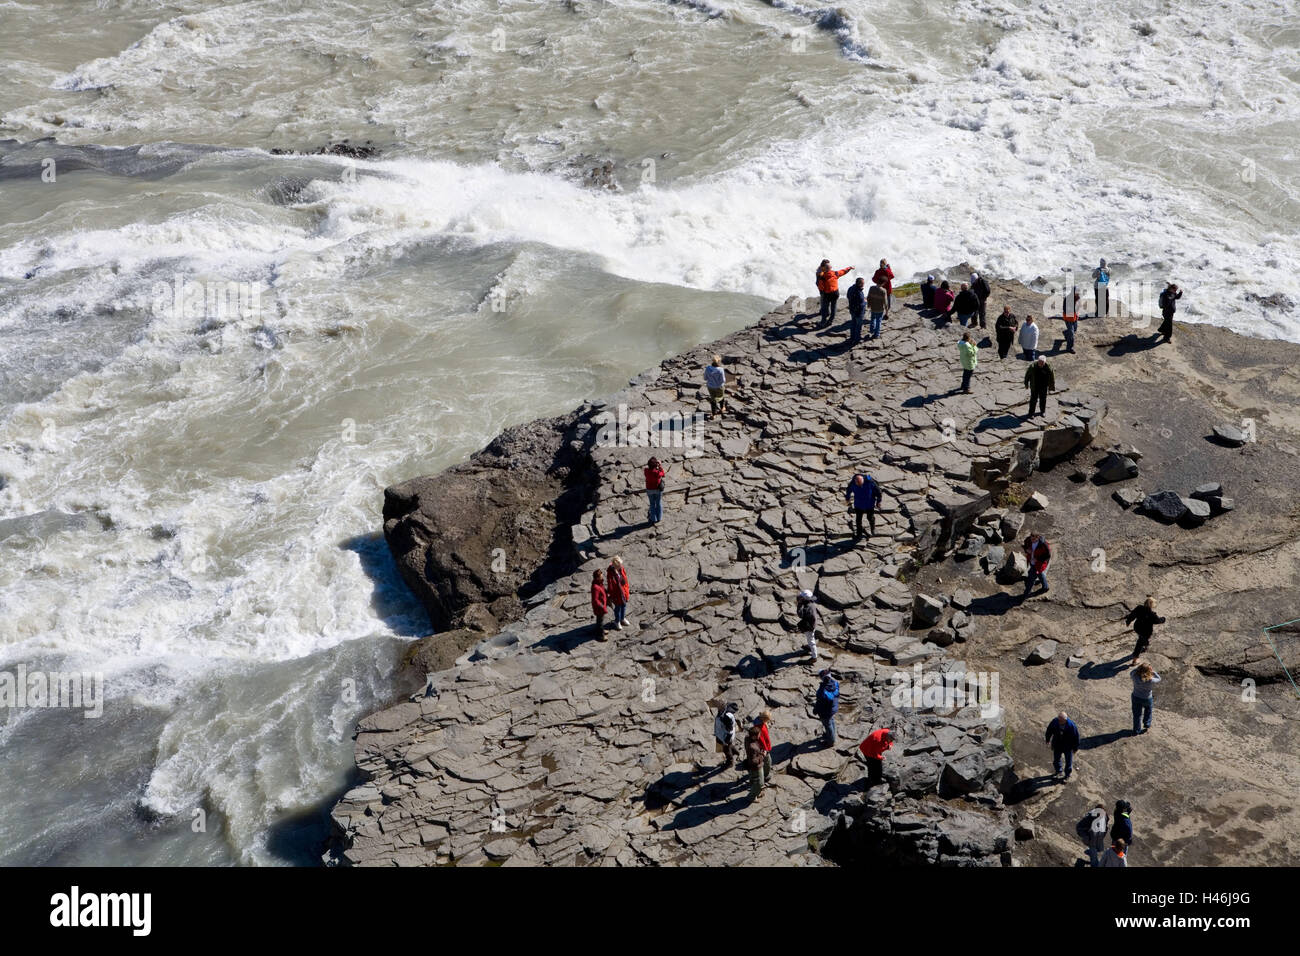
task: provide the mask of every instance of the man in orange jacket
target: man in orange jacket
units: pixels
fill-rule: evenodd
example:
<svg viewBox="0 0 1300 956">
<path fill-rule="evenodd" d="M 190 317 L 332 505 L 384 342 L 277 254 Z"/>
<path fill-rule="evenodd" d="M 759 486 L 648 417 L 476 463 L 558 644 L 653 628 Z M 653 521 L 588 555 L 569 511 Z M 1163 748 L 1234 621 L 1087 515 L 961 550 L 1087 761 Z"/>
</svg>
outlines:
<svg viewBox="0 0 1300 956">
<path fill-rule="evenodd" d="M 833 270 L 828 259 L 823 259 L 816 272 L 816 282 L 820 295 L 820 316 L 823 324 L 830 324 L 834 321 L 837 303 L 840 296 L 838 285 L 838 280 L 855 268 L 851 267 L 840 270 Z"/>
<path fill-rule="evenodd" d="M 891 730 L 886 728 L 873 731 L 860 745 L 859 748 L 868 766 L 867 790 L 883 781 L 883 759 L 885 752 L 891 748 L 896 738 Z"/>
</svg>

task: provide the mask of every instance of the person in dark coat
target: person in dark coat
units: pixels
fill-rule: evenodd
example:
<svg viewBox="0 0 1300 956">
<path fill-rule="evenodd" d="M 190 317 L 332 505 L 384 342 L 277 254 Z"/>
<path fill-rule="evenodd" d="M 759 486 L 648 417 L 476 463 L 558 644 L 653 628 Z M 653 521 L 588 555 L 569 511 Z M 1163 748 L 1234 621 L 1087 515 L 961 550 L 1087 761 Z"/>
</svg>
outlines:
<svg viewBox="0 0 1300 956">
<path fill-rule="evenodd" d="M 1002 312 L 995 321 L 995 331 L 997 342 L 999 358 L 1004 360 L 1008 355 L 1014 341 L 1019 324 L 1012 313 L 1010 306 L 1005 306 Z"/>
<path fill-rule="evenodd" d="M 980 304 L 978 297 L 969 287 L 967 283 L 962 283 L 954 301 L 952 308 L 962 326 L 973 325 L 976 321 Z"/>
<path fill-rule="evenodd" d="M 862 517 L 866 515 L 872 536 L 876 531 L 875 516 L 877 508 L 881 505 L 883 494 L 879 485 L 871 475 L 861 473 L 854 476 L 845 491 L 846 502 L 855 515 L 856 521 L 854 539 L 858 540 L 863 536 Z"/>
<path fill-rule="evenodd" d="M 1154 597 L 1148 596 L 1145 602 L 1131 610 L 1125 618 L 1125 623 L 1131 625 L 1138 637 L 1134 650 L 1130 656 L 1134 661 L 1148 649 L 1153 633 L 1154 626 L 1165 623 L 1166 619 L 1155 613 L 1156 601 Z"/>
<path fill-rule="evenodd" d="M 986 328 L 986 311 L 987 301 L 991 295 L 991 289 L 986 279 L 977 273 L 971 273 L 971 290 L 976 296 L 978 300 L 978 322 L 980 327 Z"/>
<path fill-rule="evenodd" d="M 1030 390 L 1029 410 L 1025 418 L 1032 417 L 1035 413 L 1035 406 L 1039 407 L 1042 414 L 1046 414 L 1047 397 L 1049 392 L 1055 389 L 1054 372 L 1044 357 L 1040 356 L 1027 367 L 1023 385 Z"/>
<path fill-rule="evenodd" d="M 1112 840 L 1123 839 L 1126 846 L 1131 846 L 1133 842 L 1133 829 L 1130 816 L 1132 808 L 1129 802 L 1121 799 L 1116 802 L 1111 830 Z"/>
<path fill-rule="evenodd" d="M 831 670 L 827 668 L 820 672 L 821 681 L 814 702 L 814 715 L 820 719 L 825 730 L 825 745 L 829 747 L 835 744 L 837 737 L 835 718 L 838 711 L 839 693 L 839 684 L 832 674 Z"/>
<path fill-rule="evenodd" d="M 1181 298 L 1182 292 L 1175 283 L 1169 283 L 1167 287 L 1160 295 L 1158 300 L 1163 319 L 1158 331 L 1166 343 L 1172 342 L 1173 321 L 1177 306 L 1177 300 Z"/>
<path fill-rule="evenodd" d="M 1059 776 L 1062 771 L 1062 758 L 1064 758 L 1064 779 L 1068 780 L 1072 774 L 1074 758 L 1080 744 L 1080 732 L 1076 725 L 1063 710 L 1047 726 L 1045 740 L 1052 748 L 1053 756 L 1054 776 Z"/>
<path fill-rule="evenodd" d="M 863 325 L 865 318 L 866 303 L 865 290 L 865 279 L 860 277 L 849 287 L 847 294 L 847 302 L 850 314 L 851 324 L 850 344 L 855 345 L 860 342 Z"/>
<path fill-rule="evenodd" d="M 922 299 L 922 308 L 931 310 L 934 306 L 934 296 L 937 286 L 933 275 L 927 275 L 924 281 L 920 286 L 920 292 Z"/>
</svg>

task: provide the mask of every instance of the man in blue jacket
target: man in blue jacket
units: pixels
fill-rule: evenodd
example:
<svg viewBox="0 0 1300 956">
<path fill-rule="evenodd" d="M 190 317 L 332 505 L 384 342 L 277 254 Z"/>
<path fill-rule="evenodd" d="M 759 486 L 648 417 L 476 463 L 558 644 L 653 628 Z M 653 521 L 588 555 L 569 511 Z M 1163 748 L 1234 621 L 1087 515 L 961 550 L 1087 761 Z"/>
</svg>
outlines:
<svg viewBox="0 0 1300 956">
<path fill-rule="evenodd" d="M 1045 741 L 1052 746 L 1053 758 L 1054 776 L 1059 776 L 1061 772 L 1062 756 L 1065 762 L 1064 779 L 1068 781 L 1073 769 L 1074 755 L 1080 744 L 1080 734 L 1077 726 L 1063 710 L 1047 726 Z"/>
<path fill-rule="evenodd" d="M 863 536 L 862 525 L 862 516 L 866 514 L 871 534 L 875 535 L 875 512 L 882 499 L 882 492 L 877 482 L 870 475 L 856 474 L 846 489 L 845 499 L 856 516 L 854 539 L 858 540 Z"/>
<path fill-rule="evenodd" d="M 835 716 L 838 710 L 839 686 L 828 667 L 820 672 L 821 682 L 816 695 L 813 709 L 815 714 L 822 722 L 825 729 L 826 739 L 825 746 L 833 746 L 837 738 L 835 722 Z"/>
</svg>

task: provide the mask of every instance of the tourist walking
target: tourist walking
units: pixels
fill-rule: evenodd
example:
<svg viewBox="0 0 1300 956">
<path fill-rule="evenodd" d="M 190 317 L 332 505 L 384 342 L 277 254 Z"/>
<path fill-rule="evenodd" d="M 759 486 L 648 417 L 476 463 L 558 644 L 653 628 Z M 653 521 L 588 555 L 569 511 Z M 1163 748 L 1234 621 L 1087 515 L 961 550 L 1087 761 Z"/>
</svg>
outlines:
<svg viewBox="0 0 1300 956">
<path fill-rule="evenodd" d="M 855 267 L 836 270 L 831 267 L 828 259 L 824 259 L 818 268 L 816 276 L 816 281 L 820 296 L 820 315 L 823 325 L 833 324 L 840 295 L 837 281 Z"/>
<path fill-rule="evenodd" d="M 1134 841 L 1133 836 L 1133 829 L 1130 815 L 1132 810 L 1131 804 L 1126 800 L 1121 799 L 1116 802 L 1112 821 L 1111 834 L 1112 840 L 1123 840 L 1126 848 L 1131 847 Z"/>
<path fill-rule="evenodd" d="M 846 297 L 850 313 L 851 324 L 850 345 L 855 345 L 860 342 L 867 304 L 865 292 L 865 278 L 859 277 L 849 288 Z"/>
<path fill-rule="evenodd" d="M 893 299 L 892 288 L 892 281 L 895 275 L 886 259 L 881 259 L 879 265 L 872 278 L 873 283 L 880 285 L 885 291 L 887 296 L 886 311 L 892 308 Z"/>
<path fill-rule="evenodd" d="M 1075 340 L 1078 322 L 1077 305 L 1074 312 L 1063 311 L 1062 319 L 1064 324 L 1064 337 L 1067 351 L 1071 353 L 1075 353 Z"/>
<path fill-rule="evenodd" d="M 726 374 L 720 355 L 715 354 L 710 365 L 705 368 L 704 374 L 705 384 L 708 392 L 712 418 L 726 413 L 726 396 L 725 392 Z"/>
<path fill-rule="evenodd" d="M 1134 736 L 1143 733 L 1150 729 L 1152 723 L 1154 700 L 1153 694 L 1155 685 L 1161 681 L 1161 677 L 1149 663 L 1141 663 L 1130 672 L 1133 686 L 1131 698 Z"/>
<path fill-rule="evenodd" d="M 1016 331 L 1019 325 L 1012 312 L 1010 306 L 1005 306 L 995 322 L 995 332 L 1000 359 L 1005 359 L 1008 355 L 1014 341 Z"/>
<path fill-rule="evenodd" d="M 1125 617 L 1125 623 L 1132 626 L 1138 638 L 1131 656 L 1135 664 L 1137 658 L 1148 649 L 1153 634 L 1154 626 L 1165 623 L 1166 619 L 1156 614 L 1156 599 L 1152 596 L 1148 596 L 1144 603 L 1133 608 Z"/>
<path fill-rule="evenodd" d="M 1026 315 L 1024 324 L 1019 330 L 1019 342 L 1026 360 L 1032 361 L 1038 358 L 1039 328 L 1032 315 Z"/>
<path fill-rule="evenodd" d="M 1035 414 L 1035 406 L 1039 407 L 1042 415 L 1046 414 L 1048 392 L 1055 389 L 1054 372 L 1044 357 L 1038 356 L 1036 360 L 1027 368 L 1024 380 L 1025 387 L 1030 390 L 1029 408 L 1026 418 L 1031 417 Z"/>
<path fill-rule="evenodd" d="M 890 297 L 885 287 L 878 282 L 871 286 L 866 295 L 867 308 L 870 313 L 870 335 L 873 340 L 879 338 L 882 330 L 882 324 L 888 312 L 890 305 Z"/>
<path fill-rule="evenodd" d="M 966 283 L 962 283 L 954 301 L 953 308 L 961 325 L 964 327 L 975 322 L 979 309 L 979 299 Z"/>
<path fill-rule="evenodd" d="M 644 469 L 645 485 L 648 502 L 648 520 L 651 525 L 657 524 L 662 518 L 662 499 L 664 488 L 665 471 L 657 457 L 651 457 Z"/>
<path fill-rule="evenodd" d="M 771 712 L 763 711 L 758 715 L 759 727 L 759 736 L 764 754 L 764 780 L 770 783 L 773 772 L 771 754 L 772 746 L 770 736 L 770 726 L 772 721 Z"/>
<path fill-rule="evenodd" d="M 1107 847 L 1110 822 L 1103 805 L 1097 805 L 1076 824 L 1076 831 L 1084 843 L 1091 867 L 1098 867 L 1101 856 Z"/>
<path fill-rule="evenodd" d="M 614 556 L 606 572 L 606 585 L 609 601 L 613 608 L 615 629 L 622 630 L 625 625 L 626 606 L 630 596 L 630 586 L 628 574 L 621 556 Z"/>
<path fill-rule="evenodd" d="M 1045 741 L 1052 747 L 1054 776 L 1060 776 L 1062 772 L 1062 763 L 1064 759 L 1064 779 L 1068 781 L 1073 771 L 1074 756 L 1080 746 L 1080 734 L 1077 725 L 1070 719 L 1065 711 L 1061 711 L 1047 726 Z"/>
<path fill-rule="evenodd" d="M 891 748 L 896 738 L 892 731 L 888 727 L 872 731 L 862 742 L 858 747 L 864 759 L 867 767 L 866 789 L 884 782 L 883 767 L 885 753 Z"/>
<path fill-rule="evenodd" d="M 812 662 L 816 662 L 818 658 L 816 639 L 817 631 L 820 624 L 820 617 L 813 591 L 805 589 L 799 592 L 796 599 L 796 614 L 800 632 L 803 638 Z"/>
<path fill-rule="evenodd" d="M 591 605 L 595 620 L 595 628 L 604 640 L 603 620 L 608 608 L 608 599 L 601 570 L 595 570 L 593 574 L 593 579 L 591 587 Z"/>
<path fill-rule="evenodd" d="M 974 343 L 970 332 L 964 332 L 958 344 L 959 358 L 962 370 L 962 380 L 961 391 L 968 394 L 971 390 L 970 385 L 972 376 L 978 365 L 978 348 Z"/>
<path fill-rule="evenodd" d="M 724 769 L 732 766 L 736 756 L 736 745 L 740 722 L 739 713 L 739 704 L 735 702 L 730 702 L 715 715 L 714 732 L 718 750 L 724 754 Z"/>
<path fill-rule="evenodd" d="M 1174 329 L 1173 322 L 1177 307 L 1177 302 L 1183 294 L 1176 284 L 1170 282 L 1161 293 L 1158 300 L 1163 320 L 1158 330 L 1159 334 L 1163 336 L 1166 343 L 1171 342 Z"/>
<path fill-rule="evenodd" d="M 1050 547 L 1046 539 L 1038 533 L 1031 533 L 1024 542 L 1024 549 L 1027 567 L 1024 596 L 1029 596 L 1036 582 L 1041 582 L 1043 595 L 1049 591 L 1046 573 L 1052 556 Z"/>
<path fill-rule="evenodd" d="M 934 309 L 940 313 L 940 318 L 946 321 L 951 319 L 955 297 L 946 280 L 941 282 L 940 287 L 934 292 Z"/>
<path fill-rule="evenodd" d="M 766 782 L 765 767 L 765 754 L 760 734 L 761 729 L 760 718 L 756 717 L 746 734 L 745 743 L 745 766 L 748 771 L 750 784 L 749 795 L 750 801 L 756 800 L 761 793 Z"/>
<path fill-rule="evenodd" d="M 981 328 L 987 328 L 986 317 L 987 300 L 991 297 L 991 288 L 987 280 L 977 273 L 971 273 L 971 289 L 978 299 L 978 323 Z"/>
<path fill-rule="evenodd" d="M 835 718 L 838 711 L 839 691 L 839 684 L 828 667 L 820 672 L 821 682 L 816 693 L 813 708 L 814 715 L 820 719 L 825 730 L 824 745 L 831 748 L 836 743 L 837 737 Z"/>
<path fill-rule="evenodd" d="M 869 530 L 874 537 L 876 528 L 875 521 L 875 514 L 882 501 L 883 494 L 879 485 L 871 475 L 859 473 L 852 478 L 845 492 L 845 500 L 855 517 L 854 540 L 863 538 L 862 522 L 863 516 L 867 517 Z"/>
</svg>

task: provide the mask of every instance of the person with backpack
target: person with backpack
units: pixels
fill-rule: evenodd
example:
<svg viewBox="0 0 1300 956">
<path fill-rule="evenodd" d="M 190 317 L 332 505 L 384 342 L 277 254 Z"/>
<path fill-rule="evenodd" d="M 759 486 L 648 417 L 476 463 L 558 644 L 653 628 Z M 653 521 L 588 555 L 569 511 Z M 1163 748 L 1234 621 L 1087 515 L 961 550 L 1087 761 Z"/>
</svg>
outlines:
<svg viewBox="0 0 1300 956">
<path fill-rule="evenodd" d="M 874 340 L 879 338 L 882 330 L 883 322 L 889 310 L 889 295 L 885 286 L 876 281 L 866 293 L 866 304 L 871 317 L 870 326 L 870 337 Z"/>
<path fill-rule="evenodd" d="M 1128 801 L 1121 799 L 1116 802 L 1114 812 L 1111 829 L 1112 840 L 1123 840 L 1126 848 L 1130 847 L 1134 843 L 1131 816 L 1132 807 Z"/>
<path fill-rule="evenodd" d="M 1098 866 L 1102 854 L 1106 849 L 1110 822 L 1103 805 L 1097 805 L 1076 824 L 1076 831 L 1085 845 L 1090 865 L 1094 868 Z"/>
<path fill-rule="evenodd" d="M 591 586 L 591 602 L 593 613 L 595 617 L 595 628 L 604 640 L 603 620 L 608 608 L 608 602 L 607 593 L 603 581 L 603 574 L 597 569 L 593 574 L 593 580 Z"/>
<path fill-rule="evenodd" d="M 961 392 L 969 395 L 971 378 L 978 365 L 978 348 L 974 343 L 970 332 L 964 332 L 958 344 L 959 360 L 962 370 L 962 379 Z"/>
<path fill-rule="evenodd" d="M 760 734 L 761 727 L 760 718 L 756 717 L 747 732 L 745 739 L 745 765 L 749 775 L 749 798 L 751 802 L 759 797 L 767 780 L 765 776 L 765 753 Z"/>
<path fill-rule="evenodd" d="M 1150 664 L 1135 662 L 1136 668 L 1130 672 L 1133 686 L 1131 698 L 1134 736 L 1145 732 L 1151 728 L 1154 702 L 1153 693 L 1155 684 L 1161 682 L 1161 677 Z"/>
<path fill-rule="evenodd" d="M 1038 349 L 1040 328 L 1036 323 L 1032 315 L 1025 315 L 1025 323 L 1020 329 L 1018 338 L 1025 359 L 1031 362 L 1038 358 Z"/>
<path fill-rule="evenodd" d="M 863 757 L 867 767 L 866 790 L 883 782 L 883 762 L 885 754 L 893 745 L 896 739 L 891 729 L 883 728 L 871 732 L 862 742 L 859 746 L 859 750 Z"/>
<path fill-rule="evenodd" d="M 1127 868 L 1126 850 L 1127 846 L 1123 838 L 1115 840 L 1102 856 L 1097 865 L 1102 868 L 1111 868 L 1116 867 Z"/>
<path fill-rule="evenodd" d="M 874 536 L 876 530 L 875 514 L 882 501 L 883 493 L 878 483 L 868 474 L 859 473 L 852 478 L 845 492 L 846 503 L 855 516 L 854 541 L 863 538 L 862 523 L 863 514 L 867 516 L 869 531 Z"/>
<path fill-rule="evenodd" d="M 1029 408 L 1026 418 L 1034 416 L 1036 406 L 1040 407 L 1042 415 L 1046 414 L 1047 397 L 1049 392 L 1055 389 L 1054 372 L 1044 357 L 1040 356 L 1027 368 L 1024 380 L 1024 386 L 1030 390 L 1030 399 Z"/>
<path fill-rule="evenodd" d="M 987 328 L 986 317 L 987 300 L 991 297 L 991 288 L 987 280 L 977 273 L 971 273 L 971 290 L 978 299 L 978 323 L 981 328 Z"/>
<path fill-rule="evenodd" d="M 644 469 L 645 486 L 648 502 L 648 520 L 651 525 L 657 524 L 662 518 L 662 499 L 664 488 L 665 471 L 657 457 L 651 457 Z"/>
<path fill-rule="evenodd" d="M 850 346 L 858 344 L 860 340 L 867 307 L 867 297 L 864 290 L 865 278 L 859 277 L 849 288 L 846 296 L 851 318 Z"/>
<path fill-rule="evenodd" d="M 974 324 L 979 310 L 979 298 L 969 287 L 967 283 L 962 283 L 953 303 L 953 310 L 957 314 L 958 320 L 963 327 Z"/>
<path fill-rule="evenodd" d="M 948 322 L 951 318 L 956 295 L 951 291 L 948 281 L 944 280 L 934 294 L 934 309 L 941 314 L 938 317 Z"/>
<path fill-rule="evenodd" d="M 726 413 L 726 396 L 725 392 L 726 374 L 722 364 L 721 356 L 715 354 L 710 365 L 705 368 L 704 373 L 705 384 L 708 392 L 712 418 Z"/>
<path fill-rule="evenodd" d="M 825 730 L 825 746 L 833 747 L 837 739 L 835 717 L 838 711 L 839 691 L 839 684 L 833 676 L 831 671 L 828 667 L 820 672 L 821 681 L 814 700 L 813 712 L 821 721 Z"/>
<path fill-rule="evenodd" d="M 723 769 L 731 767 L 735 761 L 737 736 L 740 724 L 739 709 L 739 704 L 735 702 L 730 702 L 715 715 L 714 733 L 719 749 L 724 755 Z"/>
<path fill-rule="evenodd" d="M 1165 343 L 1171 343 L 1174 329 L 1173 322 L 1177 306 L 1177 300 L 1181 298 L 1182 292 L 1175 283 L 1169 283 L 1161 293 L 1158 300 L 1163 320 L 1158 330 L 1159 335 L 1163 335 Z"/>
<path fill-rule="evenodd" d="M 820 315 L 823 325 L 833 324 L 838 301 L 840 297 L 838 280 L 855 268 L 851 267 L 840 270 L 833 270 L 828 259 L 824 259 L 818 268 L 816 275 L 816 282 L 820 297 Z"/>
<path fill-rule="evenodd" d="M 1131 655 L 1134 663 L 1139 656 L 1148 649 L 1153 634 L 1154 626 L 1165 623 L 1166 619 L 1155 613 L 1156 599 L 1152 596 L 1148 596 L 1144 603 L 1133 608 L 1125 617 L 1125 623 L 1132 626 L 1138 637 L 1134 650 Z"/>
<path fill-rule="evenodd" d="M 1024 596 L 1028 597 L 1033 589 L 1035 583 L 1041 581 L 1043 594 L 1047 593 L 1049 589 L 1046 574 L 1052 556 L 1050 546 L 1044 537 L 1034 532 L 1025 539 L 1024 546 L 1027 568 Z"/>
<path fill-rule="evenodd" d="M 1077 303 L 1073 312 L 1063 310 L 1062 318 L 1064 325 L 1064 335 L 1066 346 L 1066 350 L 1070 353 L 1075 353 L 1075 338 L 1078 324 Z"/>
<path fill-rule="evenodd" d="M 1068 781 L 1073 771 L 1074 756 L 1080 745 L 1080 734 L 1077 726 L 1063 710 L 1048 724 L 1044 741 L 1052 747 L 1053 757 L 1054 777 L 1062 774 L 1062 759 L 1064 759 L 1064 779 Z"/>
<path fill-rule="evenodd" d="M 872 278 L 873 283 L 881 286 L 886 292 L 886 312 L 892 307 L 892 281 L 895 275 L 886 259 L 881 259 L 879 265 Z"/>
<path fill-rule="evenodd" d="M 1109 273 L 1105 259 L 1101 258 L 1099 266 L 1091 272 L 1094 279 L 1095 316 L 1099 318 L 1105 315 L 1109 315 Z"/>
<path fill-rule="evenodd" d="M 818 658 L 816 635 L 820 622 L 820 618 L 813 592 L 807 589 L 799 591 L 796 600 L 796 613 L 800 632 L 803 636 L 812 662 L 816 662 Z"/>
<path fill-rule="evenodd" d="M 1005 306 L 995 322 L 995 332 L 1000 360 L 1006 358 L 1012 346 L 1019 323 L 1015 318 L 1009 306 Z"/>
<path fill-rule="evenodd" d="M 930 309 L 934 308 L 934 297 L 937 287 L 935 283 L 935 277 L 928 274 L 920 286 L 920 291 L 923 309 Z"/>
<path fill-rule="evenodd" d="M 620 630 L 624 628 L 627 603 L 630 597 L 630 584 L 627 572 L 621 556 L 614 556 L 607 570 L 607 590 L 610 603 L 614 610 L 614 628 Z"/>
</svg>

